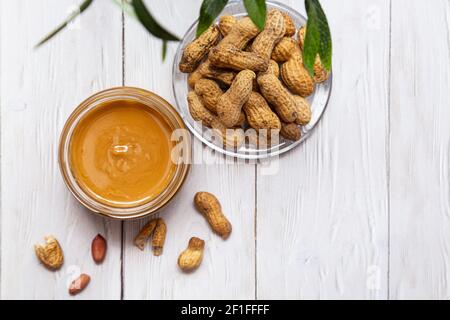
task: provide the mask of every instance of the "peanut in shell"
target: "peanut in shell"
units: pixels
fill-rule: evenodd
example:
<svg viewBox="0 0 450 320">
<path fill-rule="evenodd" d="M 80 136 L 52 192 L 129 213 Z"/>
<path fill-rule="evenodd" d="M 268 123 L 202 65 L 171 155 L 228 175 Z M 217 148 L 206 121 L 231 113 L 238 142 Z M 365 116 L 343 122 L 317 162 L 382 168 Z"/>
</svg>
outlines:
<svg viewBox="0 0 450 320">
<path fill-rule="evenodd" d="M 243 70 L 238 74 L 230 87 L 219 99 L 217 103 L 217 114 L 220 120 L 226 127 L 230 128 L 234 126 L 238 123 L 242 107 L 247 101 L 252 91 L 253 81 L 256 76 L 254 72 L 250 70 Z"/>
<path fill-rule="evenodd" d="M 212 25 L 199 37 L 184 48 L 181 60 L 179 66 L 180 71 L 186 73 L 190 73 L 194 71 L 197 67 L 201 61 L 208 53 L 211 48 L 218 43 L 220 37 L 220 33 L 218 27 L 214 25 Z"/>
<path fill-rule="evenodd" d="M 278 117 L 272 110 L 263 96 L 256 92 L 252 92 L 247 102 L 244 104 L 243 109 L 246 115 L 249 125 L 257 131 L 262 129 L 271 130 L 280 130 L 281 126 L 281 123 Z"/>
<path fill-rule="evenodd" d="M 241 50 L 237 47 L 231 44 L 229 45 L 218 46 L 212 49 L 209 54 L 209 59 L 212 65 L 216 67 L 232 69 L 238 71 L 246 70 L 246 69 L 254 71 L 254 72 L 267 70 L 268 64 L 268 60 L 263 59 L 257 54 L 253 52 L 248 52 Z"/>
<path fill-rule="evenodd" d="M 214 79 L 222 83 L 227 86 L 230 86 L 236 75 L 236 72 L 219 68 L 212 66 L 209 60 L 207 59 L 199 65 L 197 69 L 189 75 L 188 80 L 188 85 L 192 88 L 194 88 L 197 81 L 203 78 Z"/>
<path fill-rule="evenodd" d="M 230 32 L 232 28 L 238 21 L 234 16 L 230 15 L 225 15 L 220 17 L 218 26 L 220 31 L 224 37 Z"/>
<path fill-rule="evenodd" d="M 215 117 L 205 106 L 199 96 L 193 91 L 192 91 L 188 93 L 188 97 L 187 97 L 189 109 L 191 115 L 194 120 L 197 121 L 201 122 L 204 126 L 211 127 L 211 125 Z"/>
<path fill-rule="evenodd" d="M 267 101 L 269 103 L 274 107 L 277 114 L 284 122 L 290 123 L 295 121 L 297 117 L 295 102 L 293 98 L 291 93 L 285 88 L 279 79 L 275 75 L 268 73 L 258 75 L 258 83 L 262 94 Z"/>
<path fill-rule="evenodd" d="M 252 47 L 252 51 L 265 60 L 268 61 L 270 58 L 275 45 L 282 39 L 284 35 L 286 30 L 285 25 L 284 18 L 282 14 L 279 10 L 273 9 L 268 12 L 265 27 L 263 31 L 257 36 L 253 42 Z"/>
<path fill-rule="evenodd" d="M 299 95 L 303 97 L 308 97 L 313 93 L 315 86 L 314 80 L 306 69 L 303 64 L 302 58 L 300 53 L 294 53 L 288 61 L 284 63 L 281 67 L 281 77 L 285 85 L 294 93 Z"/>
</svg>

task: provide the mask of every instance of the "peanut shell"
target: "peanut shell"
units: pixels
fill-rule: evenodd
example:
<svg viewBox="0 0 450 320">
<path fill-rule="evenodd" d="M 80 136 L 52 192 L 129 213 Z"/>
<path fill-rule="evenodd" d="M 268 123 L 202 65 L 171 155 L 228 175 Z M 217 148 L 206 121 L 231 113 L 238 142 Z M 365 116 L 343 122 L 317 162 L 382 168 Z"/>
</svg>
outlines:
<svg viewBox="0 0 450 320">
<path fill-rule="evenodd" d="M 295 102 L 290 92 L 285 88 L 281 82 L 275 75 L 268 73 L 264 74 L 260 74 L 258 77 L 258 82 L 262 94 L 267 101 L 269 103 L 274 107 L 276 111 L 278 116 L 285 122 L 294 122 L 297 117 Z"/>
<path fill-rule="evenodd" d="M 38 258 L 44 266 L 52 270 L 56 270 L 60 268 L 64 261 L 64 257 L 62 249 L 59 243 L 55 237 L 50 235 L 44 237 L 46 242 L 44 245 L 40 244 L 35 244 L 35 252 Z"/>
<path fill-rule="evenodd" d="M 314 66 L 314 80 L 316 83 L 320 83 L 324 82 L 329 79 L 330 72 L 326 70 L 322 63 L 319 55 L 317 55 L 316 58 Z M 298 39 L 299 45 L 303 51 L 304 42 L 306 33 L 306 27 L 304 26 L 299 29 L 298 34 Z"/>
<path fill-rule="evenodd" d="M 144 250 L 145 244 L 152 234 L 155 228 L 157 223 L 157 219 L 152 219 L 143 227 L 135 238 L 134 241 L 135 246 L 137 246 L 140 250 Z"/>
<path fill-rule="evenodd" d="M 238 21 L 234 16 L 230 15 L 223 15 L 225 16 L 221 16 L 219 22 L 218 26 L 220 31 L 224 37 L 229 33 L 232 28 L 237 22 Z"/>
<path fill-rule="evenodd" d="M 286 37 L 282 38 L 280 42 L 275 46 L 271 56 L 272 59 L 278 62 L 285 62 L 289 60 L 291 56 L 295 51 L 299 51 L 300 49 L 297 42 L 293 39 L 291 38 Z"/>
<path fill-rule="evenodd" d="M 232 45 L 239 50 L 243 50 L 252 39 L 256 37 L 259 33 L 259 29 L 252 21 L 249 17 L 244 17 L 238 21 L 231 27 L 226 36 L 222 39 L 218 45 L 219 47 L 224 46 Z"/>
<path fill-rule="evenodd" d="M 294 123 L 288 123 L 290 124 L 283 123 L 281 129 L 280 134 L 285 138 L 292 141 L 296 141 L 300 140 L 301 136 L 301 131 L 299 127 L 299 126 Z"/>
<path fill-rule="evenodd" d="M 162 253 L 163 248 L 165 241 L 167 231 L 167 227 L 163 219 L 158 217 L 152 240 L 152 248 L 154 256 L 160 256 Z"/>
<path fill-rule="evenodd" d="M 296 105 L 297 118 L 294 123 L 304 126 L 308 124 L 311 120 L 312 115 L 311 108 L 308 102 L 305 98 L 302 97 L 297 95 L 293 95 L 294 101 L 295 99 Z"/>
<path fill-rule="evenodd" d="M 259 55 L 252 52 L 247 52 L 239 49 L 233 45 L 225 45 L 221 46 L 218 46 L 212 49 L 209 54 L 209 59 L 212 65 L 216 67 L 223 68 L 227 68 L 239 71 L 248 69 L 256 72 L 259 71 L 265 71 L 268 66 L 268 60 L 263 59 Z"/>
<path fill-rule="evenodd" d="M 178 259 L 178 265 L 180 269 L 186 272 L 192 271 L 198 268 L 202 262 L 205 243 L 203 240 L 196 237 L 192 237 L 189 241 L 188 248 L 181 253 Z"/>
<path fill-rule="evenodd" d="M 315 86 L 314 80 L 313 79 L 303 65 L 303 62 L 300 53 L 294 53 L 288 61 L 284 63 L 281 67 L 281 77 L 286 86 L 294 93 L 299 95 L 303 97 L 308 97 L 313 93 Z"/>
<path fill-rule="evenodd" d="M 202 59 L 206 56 L 211 48 L 219 42 L 220 33 L 218 27 L 212 24 L 203 34 L 188 45 L 184 48 L 181 60 L 179 66 L 180 71 L 186 73 L 190 73 L 194 71 L 197 67 Z"/>
<path fill-rule="evenodd" d="M 252 91 L 253 80 L 256 76 L 254 72 L 250 70 L 242 70 L 236 77 L 229 89 L 218 99 L 217 106 L 217 112 L 219 119 L 225 126 L 230 128 L 234 126 L 238 123 L 242 107 L 249 97 Z"/>
<path fill-rule="evenodd" d="M 243 107 L 245 113 L 247 117 L 247 120 L 250 126 L 256 130 L 265 129 L 269 130 L 273 129 L 280 130 L 281 126 L 281 123 L 278 117 L 271 109 L 264 98 L 258 93 L 252 92 L 248 100 Z"/>
<path fill-rule="evenodd" d="M 207 109 L 215 114 L 217 113 L 217 104 L 218 100 L 223 93 L 222 89 L 220 87 L 214 80 L 206 79 L 201 79 L 196 82 L 195 87 L 195 92 L 202 100 L 204 104 Z"/>
<path fill-rule="evenodd" d="M 204 126 L 211 127 L 212 122 L 215 117 L 205 106 L 199 96 L 193 91 L 192 91 L 188 93 L 188 97 L 187 97 L 189 109 L 191 115 L 194 120 L 197 121 L 201 122 Z"/>
<path fill-rule="evenodd" d="M 286 37 L 291 37 L 295 34 L 296 30 L 295 24 L 290 15 L 285 12 L 282 12 L 282 16 L 283 14 L 286 29 L 285 34 Z"/>
<path fill-rule="evenodd" d="M 223 213 L 222 210 L 221 205 L 217 198 L 212 194 L 208 192 L 199 192 L 195 194 L 194 200 L 195 206 L 206 219 L 213 230 L 216 233 L 224 239 L 228 238 L 232 230 L 231 224 Z"/>
<path fill-rule="evenodd" d="M 204 78 L 214 79 L 226 85 L 226 86 L 230 86 L 236 75 L 236 72 L 219 68 L 212 66 L 209 60 L 207 59 L 199 65 L 197 69 L 189 75 L 188 80 L 188 85 L 192 88 L 194 88 L 197 81 Z"/>
<path fill-rule="evenodd" d="M 282 14 L 279 10 L 273 9 L 268 12 L 265 27 L 263 31 L 257 36 L 253 42 L 252 47 L 252 51 L 265 60 L 268 61 L 270 58 L 275 45 L 282 39 L 284 35 L 286 30 L 285 25 L 284 18 Z"/>
</svg>

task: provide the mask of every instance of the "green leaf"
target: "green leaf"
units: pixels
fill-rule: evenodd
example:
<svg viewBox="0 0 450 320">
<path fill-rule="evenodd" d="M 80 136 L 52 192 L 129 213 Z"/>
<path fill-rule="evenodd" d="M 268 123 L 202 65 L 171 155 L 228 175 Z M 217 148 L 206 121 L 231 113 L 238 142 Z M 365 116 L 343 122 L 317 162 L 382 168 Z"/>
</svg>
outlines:
<svg viewBox="0 0 450 320">
<path fill-rule="evenodd" d="M 52 38 L 62 30 L 79 15 L 82 13 L 92 4 L 93 0 L 86 0 L 79 5 L 77 10 L 76 10 L 71 14 L 55 29 L 48 34 L 33 47 L 37 48 L 39 47 Z"/>
<path fill-rule="evenodd" d="M 153 17 L 146 7 L 142 0 L 132 0 L 131 4 L 133 7 L 135 12 L 138 19 L 141 23 L 147 30 L 149 32 L 154 36 L 160 39 L 168 41 L 179 41 L 178 37 L 172 34 L 161 26 Z"/>
<path fill-rule="evenodd" d="M 203 0 L 200 10 L 200 14 L 199 21 L 196 33 L 197 38 L 205 31 L 209 28 L 212 23 L 218 16 L 228 2 L 228 0 Z"/>
<path fill-rule="evenodd" d="M 166 57 L 167 51 L 167 41 L 165 40 L 163 40 L 162 45 L 162 61 L 164 62 Z"/>
<path fill-rule="evenodd" d="M 326 16 L 318 0 L 305 0 L 305 5 L 308 17 L 307 27 L 304 46 L 303 57 L 304 63 L 310 74 L 314 74 L 313 67 L 318 53 L 322 62 L 327 71 L 331 70 L 332 60 L 332 39 L 330 30 Z"/>
<path fill-rule="evenodd" d="M 249 16 L 255 25 L 261 30 L 263 30 L 265 25 L 266 19 L 266 4 L 265 0 L 244 0 L 244 5 L 246 9 Z"/>
</svg>

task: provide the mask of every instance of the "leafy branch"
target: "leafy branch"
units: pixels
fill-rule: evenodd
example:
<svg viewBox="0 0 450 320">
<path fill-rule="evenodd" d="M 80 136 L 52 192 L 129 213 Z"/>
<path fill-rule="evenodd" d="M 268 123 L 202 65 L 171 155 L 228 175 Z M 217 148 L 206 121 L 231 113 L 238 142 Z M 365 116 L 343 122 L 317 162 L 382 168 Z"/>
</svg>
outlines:
<svg viewBox="0 0 450 320">
<path fill-rule="evenodd" d="M 327 70 L 331 70 L 332 60 L 332 43 L 331 34 L 326 16 L 318 0 L 305 0 L 305 5 L 308 17 L 307 28 L 304 46 L 303 58 L 305 66 L 312 75 L 316 57 L 319 56 L 324 66 Z M 167 41 L 180 41 L 177 36 L 168 31 L 157 22 L 142 0 L 111 0 L 121 7 L 122 11 L 137 19 L 147 31 L 155 37 L 163 40 L 162 51 L 163 61 L 167 52 Z M 228 2 L 228 0 L 203 0 L 200 10 L 199 22 L 196 33 L 198 37 L 209 27 L 222 11 Z M 248 14 L 251 19 L 260 30 L 264 28 L 266 17 L 266 4 L 265 0 L 243 0 L 244 5 Z M 80 4 L 76 10 L 72 13 L 54 30 L 37 43 L 35 47 L 39 47 L 52 38 L 61 31 L 78 16 L 84 12 L 93 2 L 93 0 L 85 0 Z"/>
<path fill-rule="evenodd" d="M 79 15 L 82 13 L 92 4 L 93 0 L 86 0 L 78 6 L 77 10 L 75 10 L 58 26 L 51 32 L 48 34 L 35 45 L 35 49 L 36 48 L 40 46 L 52 38 L 62 30 L 70 23 Z"/>
<path fill-rule="evenodd" d="M 164 58 L 166 53 L 167 45 L 167 41 L 179 41 L 179 38 L 168 31 L 157 22 L 147 8 L 142 0 L 112 0 L 115 4 L 119 5 L 124 12 L 137 19 L 149 33 L 163 41 L 162 53 Z M 39 47 L 55 36 L 67 26 L 71 22 L 88 8 L 92 4 L 94 0 L 86 0 L 78 6 L 76 10 L 55 29 L 38 42 L 35 47 Z"/>
<path fill-rule="evenodd" d="M 201 35 L 205 31 L 206 31 L 209 27 L 218 16 L 228 2 L 228 0 L 204 0 L 201 6 L 200 11 L 199 21 L 196 33 L 197 37 Z"/>
</svg>

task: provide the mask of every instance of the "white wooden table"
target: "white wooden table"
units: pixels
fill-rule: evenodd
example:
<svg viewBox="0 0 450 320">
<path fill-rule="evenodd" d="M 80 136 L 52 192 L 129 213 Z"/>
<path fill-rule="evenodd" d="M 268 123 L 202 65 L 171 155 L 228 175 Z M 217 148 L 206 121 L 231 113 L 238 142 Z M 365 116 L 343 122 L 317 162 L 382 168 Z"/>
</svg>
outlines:
<svg viewBox="0 0 450 320">
<path fill-rule="evenodd" d="M 152 90 L 174 103 L 171 85 L 171 67 L 177 44 L 170 44 L 166 63 L 160 62 L 161 42 L 148 35 L 137 22 L 121 14 L 120 9 L 107 0 L 96 0 L 77 23 L 39 50 L 32 48 L 39 38 L 61 21 L 79 0 L 0 0 L 1 46 L 1 298 L 6 299 L 74 299 L 67 294 L 67 282 L 79 271 L 92 275 L 91 285 L 75 299 L 193 299 L 202 298 L 269 299 L 288 298 L 375 299 L 450 299 L 450 0 L 321 0 L 329 19 L 334 39 L 334 85 L 331 102 L 317 130 L 303 145 L 281 157 L 277 174 L 266 175 L 261 164 L 200 164 L 193 167 L 187 182 L 175 201 L 161 213 L 167 221 L 169 232 L 163 256 L 154 258 L 149 249 L 142 253 L 132 245 L 133 237 L 145 221 L 121 222 L 107 220 L 88 213 L 68 192 L 58 171 L 57 152 L 59 134 L 66 119 L 80 101 L 99 90 L 124 84 Z M 212 234 L 205 221 L 192 207 L 193 194 L 201 189 L 216 193 L 233 225 L 233 234 L 227 242 Z M 181 36 L 198 15 L 200 0 L 154 0 L 146 2 L 160 22 Z M 60 240 L 65 252 L 65 265 L 59 272 L 49 272 L 38 263 L 32 247 L 47 234 L 53 234 Z M 176 258 L 193 234 L 206 239 L 205 261 L 196 273 L 185 275 L 177 269 Z M 90 258 L 90 242 L 98 232 L 107 237 L 109 248 L 106 261 L 99 267 Z M 291 0 L 285 2 L 304 14 L 303 1 Z M 201 146 L 195 150 L 209 155 L 210 151 Z"/>
</svg>

